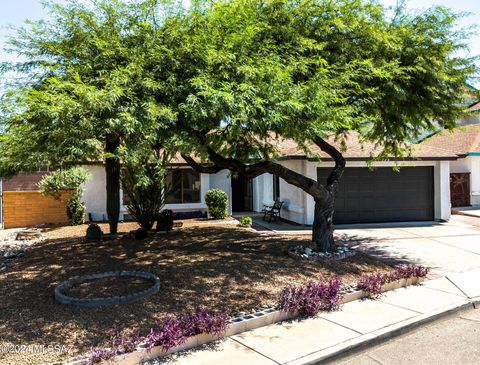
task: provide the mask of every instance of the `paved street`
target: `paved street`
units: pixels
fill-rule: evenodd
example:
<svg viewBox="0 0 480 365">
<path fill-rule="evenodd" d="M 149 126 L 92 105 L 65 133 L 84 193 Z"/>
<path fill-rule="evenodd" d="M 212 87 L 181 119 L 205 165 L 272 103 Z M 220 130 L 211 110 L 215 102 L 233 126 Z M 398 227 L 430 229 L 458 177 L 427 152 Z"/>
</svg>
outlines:
<svg viewBox="0 0 480 365">
<path fill-rule="evenodd" d="M 478 365 L 480 361 L 480 309 L 472 309 L 421 327 L 413 332 L 367 350 L 346 359 L 330 362 L 327 364 L 346 365 L 471 365 Z"/>
</svg>

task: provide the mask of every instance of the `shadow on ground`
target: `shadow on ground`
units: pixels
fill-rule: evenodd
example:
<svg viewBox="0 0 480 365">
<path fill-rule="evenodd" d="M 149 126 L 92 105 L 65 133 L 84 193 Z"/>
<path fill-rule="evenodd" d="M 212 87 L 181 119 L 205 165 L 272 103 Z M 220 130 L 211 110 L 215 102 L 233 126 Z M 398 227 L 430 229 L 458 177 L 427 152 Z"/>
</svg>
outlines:
<svg viewBox="0 0 480 365">
<path fill-rule="evenodd" d="M 320 276 L 341 275 L 346 283 L 355 281 L 362 274 L 375 271 L 382 272 L 390 270 L 383 262 L 363 254 L 338 262 L 321 262 L 295 261 L 285 254 L 288 247 L 310 242 L 304 237 L 261 235 L 255 232 L 230 226 L 189 227 L 140 241 L 135 241 L 128 237 L 99 243 L 86 243 L 82 238 L 60 239 L 51 239 L 29 250 L 24 257 L 11 265 L 7 272 L 0 273 L 0 342 L 9 342 L 15 344 L 60 344 L 73 345 L 77 354 L 86 351 L 93 345 L 106 343 L 108 330 L 114 328 L 131 330 L 146 333 L 156 318 L 201 306 L 218 311 L 227 311 L 231 314 L 250 310 L 260 305 L 274 303 L 282 287 L 294 283 L 302 283 Z M 145 300 L 127 305 L 90 309 L 72 307 L 57 303 L 53 296 L 54 287 L 64 280 L 76 276 L 114 270 L 142 270 L 152 272 L 160 277 L 161 289 L 159 293 Z M 36 355 L 38 363 L 61 360 L 65 355 Z M 8 354 L 0 354 L 0 363 L 8 363 Z M 360 243 L 349 237 L 343 237 L 345 242 L 351 244 Z"/>
</svg>

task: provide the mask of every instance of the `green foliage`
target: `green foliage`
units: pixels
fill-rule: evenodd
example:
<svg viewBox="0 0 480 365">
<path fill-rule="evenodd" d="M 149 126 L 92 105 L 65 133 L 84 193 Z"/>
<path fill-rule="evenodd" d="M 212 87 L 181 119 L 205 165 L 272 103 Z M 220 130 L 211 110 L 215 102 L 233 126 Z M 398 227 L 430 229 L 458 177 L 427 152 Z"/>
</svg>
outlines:
<svg viewBox="0 0 480 365">
<path fill-rule="evenodd" d="M 156 230 L 159 231 L 165 231 L 167 232 L 173 229 L 173 211 L 168 209 L 166 209 L 161 211 L 158 218 Z"/>
<path fill-rule="evenodd" d="M 209 148 L 222 155 L 246 162 L 277 159 L 275 136 L 294 139 L 310 155 L 315 155 L 310 143 L 314 136 L 326 137 L 333 136 L 343 140 L 352 132 L 361 140 L 378 144 L 380 157 L 404 155 L 408 153 L 407 143 L 438 123 L 443 127 L 451 127 L 462 112 L 461 100 L 465 83 L 476 71 L 472 58 L 463 58 L 459 54 L 469 34 L 455 29 L 458 17 L 443 7 L 434 7 L 422 13 L 410 14 L 401 6 L 389 17 L 386 9 L 375 1 L 347 0 L 290 1 L 284 0 L 259 1 L 227 0 L 207 4 L 201 9 L 193 8 L 186 19 L 167 19 L 162 41 L 179 59 L 167 69 L 159 68 L 155 78 L 173 88 L 158 98 L 179 109 L 175 123 L 189 151 L 207 159 Z M 154 52 L 151 63 L 163 62 Z"/>
<path fill-rule="evenodd" d="M 248 216 L 243 216 L 245 217 L 240 217 L 240 221 L 239 219 L 241 225 L 244 226 L 251 226 L 252 224 L 252 218 Z"/>
<path fill-rule="evenodd" d="M 52 197 L 57 200 L 61 200 L 61 193 L 65 191 L 71 191 L 73 195 L 81 195 L 82 191 L 82 185 L 91 177 L 88 171 L 81 167 L 75 167 L 64 170 L 57 170 L 50 174 L 44 175 L 38 184 L 39 190 L 43 195 Z"/>
<path fill-rule="evenodd" d="M 67 215 L 68 220 L 71 225 L 79 225 L 84 223 L 85 211 L 86 210 L 85 206 L 82 202 L 78 196 L 71 195 L 65 202 Z"/>
<path fill-rule="evenodd" d="M 123 153 L 130 149 L 134 151 L 147 145 L 151 148 L 170 136 L 166 122 L 173 117 L 171 110 L 156 100 L 152 92 L 160 87 L 152 77 L 146 63 L 150 56 L 151 44 L 158 40 L 155 35 L 157 24 L 170 6 L 162 6 L 162 1 L 150 0 L 129 2 L 118 0 L 94 0 L 82 2 L 74 0 L 67 0 L 61 4 L 46 3 L 49 13 L 49 21 L 30 21 L 13 35 L 8 43 L 11 52 L 21 55 L 25 62 L 0 64 L 0 77 L 13 70 L 18 76 L 7 85 L 0 101 L 0 122 L 2 129 L 0 140 L 0 176 L 10 176 L 20 171 L 30 171 L 42 167 L 59 168 L 84 161 L 94 161 L 120 158 L 120 149 L 107 150 L 106 141 L 118 141 L 123 148 Z M 119 208 L 119 175 L 107 168 L 107 209 L 111 230 L 115 232 Z"/>
<path fill-rule="evenodd" d="M 222 189 L 215 188 L 208 191 L 205 196 L 205 200 L 208 208 L 208 212 L 210 217 L 216 219 L 223 219 L 227 216 L 228 208 L 228 196 Z"/>
<path fill-rule="evenodd" d="M 169 187 L 166 183 L 166 175 L 169 170 L 168 167 L 171 157 L 166 153 L 159 152 L 155 157 L 149 154 L 130 154 L 125 156 L 121 179 L 124 192 L 128 195 L 129 199 L 128 209 L 139 225 L 147 230 L 151 229 L 154 223 L 158 220 L 160 211 L 165 203 L 165 199 L 169 191 Z"/>
<path fill-rule="evenodd" d="M 435 7 L 412 15 L 403 7 L 398 7 L 391 17 L 385 8 L 373 0 L 296 0 L 228 0 L 195 2 L 186 10 L 177 2 L 149 0 L 140 1 L 100 0 L 82 2 L 67 0 L 65 6 L 50 5 L 51 21 L 31 22 L 9 41 L 10 50 L 26 58 L 26 62 L 2 65 L 0 72 L 17 71 L 22 75 L 9 85 L 0 103 L 0 121 L 3 133 L 0 139 L 0 175 L 7 176 L 19 171 L 48 166 L 56 168 L 84 160 L 115 158 L 125 161 L 127 174 L 138 179 L 138 186 L 148 189 L 158 172 L 137 172 L 157 161 L 148 151 L 179 151 L 207 162 L 210 151 L 245 162 L 276 160 L 278 156 L 276 137 L 293 138 L 311 157 L 316 155 L 310 143 L 315 136 L 337 138 L 343 142 L 350 134 L 379 146 L 379 158 L 409 154 L 407 143 L 435 126 L 451 128 L 462 111 L 461 101 L 465 82 L 477 72 L 472 59 L 460 56 L 469 34 L 456 28 L 459 17 L 443 7 Z M 119 141 L 119 147 L 105 153 L 106 139 Z M 140 167 L 125 160 L 138 154 L 142 156 Z M 106 197 L 118 197 L 117 190 Z M 159 195 L 151 193 L 158 205 Z"/>
<path fill-rule="evenodd" d="M 89 224 L 86 232 L 86 240 L 89 241 L 98 241 L 102 239 L 103 233 L 99 225 L 94 223 L 90 223 L 92 224 Z"/>
<path fill-rule="evenodd" d="M 58 170 L 48 175 L 44 175 L 38 185 L 39 186 L 39 190 L 43 195 L 51 197 L 57 200 L 63 201 L 66 207 L 67 216 L 70 224 L 75 225 L 84 224 L 85 207 L 81 200 L 82 190 L 83 192 L 82 185 L 91 177 L 88 171 L 81 167 L 75 167 L 65 170 Z"/>
</svg>

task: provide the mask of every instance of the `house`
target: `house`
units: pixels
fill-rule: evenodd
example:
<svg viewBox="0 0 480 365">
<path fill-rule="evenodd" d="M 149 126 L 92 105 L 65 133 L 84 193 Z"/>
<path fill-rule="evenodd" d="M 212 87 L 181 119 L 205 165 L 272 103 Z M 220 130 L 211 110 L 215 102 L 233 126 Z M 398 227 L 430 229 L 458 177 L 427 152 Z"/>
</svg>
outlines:
<svg viewBox="0 0 480 365">
<path fill-rule="evenodd" d="M 360 143 L 356 135 L 352 134 L 347 140 L 347 149 L 344 155 L 347 161 L 347 167 L 341 182 L 339 194 L 336 202 L 335 223 L 350 223 L 448 220 L 450 216 L 450 163 L 462 158 L 457 153 L 426 145 L 414 146 L 412 157 L 399 161 L 379 161 L 373 163 L 374 169 L 368 169 L 367 162 L 371 156 L 379 152 L 373 144 Z M 264 205 L 272 204 L 277 197 L 284 201 L 281 218 L 300 224 L 309 225 L 313 223 L 314 209 L 314 199 L 302 190 L 287 183 L 280 178 L 269 174 L 264 174 L 249 181 L 241 176 L 232 178 L 227 170 L 214 174 L 200 174 L 191 169 L 183 160 L 177 159 L 176 163 L 177 169 L 171 179 L 177 183 L 166 207 L 175 211 L 190 211 L 207 210 L 204 198 L 205 192 L 214 187 L 224 190 L 229 195 L 229 212 L 261 211 Z M 314 146 L 310 146 L 317 156 L 308 156 L 291 140 L 274 141 L 278 151 L 278 162 L 291 169 L 314 179 L 325 180 L 334 164 L 331 158 Z M 94 177 L 87 183 L 84 198 L 88 211 L 94 219 L 106 218 L 105 195 L 105 174 L 101 165 L 87 167 Z M 128 214 L 122 193 L 122 218 Z M 394 171 L 394 166 L 401 166 L 400 171 Z"/>
<path fill-rule="evenodd" d="M 344 154 L 347 164 L 340 186 L 335 208 L 334 223 L 357 223 L 448 220 L 450 216 L 450 169 L 453 163 L 463 164 L 468 157 L 457 152 L 426 143 L 414 146 L 412 157 L 397 161 L 391 160 L 373 162 L 374 170 L 367 168 L 367 161 L 378 152 L 373 144 L 361 143 L 353 133 L 348 137 Z M 281 214 L 284 219 L 304 225 L 312 225 L 314 216 L 314 199 L 302 190 L 287 183 L 280 178 L 269 174 L 264 174 L 251 180 L 239 176 L 232 178 L 228 170 L 224 170 L 214 174 L 204 174 L 194 171 L 179 157 L 174 162 L 175 168 L 168 179 L 173 188 L 165 207 L 176 212 L 206 212 L 205 193 L 212 188 L 219 188 L 225 191 L 229 197 L 229 212 L 260 212 L 265 204 L 271 204 L 279 197 L 284 203 Z M 334 164 L 330 157 L 314 146 L 310 146 L 315 155 L 307 156 L 292 140 L 277 140 L 278 162 L 291 169 L 314 179 L 325 180 Z M 39 199 L 46 199 L 57 208 L 58 202 L 39 196 L 35 183 L 43 173 L 38 171 L 25 188 L 17 183 L 21 176 L 25 179 L 27 175 L 18 175 L 16 188 L 17 195 L 30 196 L 29 206 L 24 200 L 13 200 L 4 195 L 4 228 L 33 224 L 66 222 L 61 215 L 40 214 L 35 222 L 11 214 L 12 206 L 19 212 L 33 211 L 31 206 L 39 206 L 44 212 L 48 210 Z M 100 162 L 83 166 L 91 173 L 91 179 L 86 183 L 83 198 L 86 208 L 86 220 L 99 221 L 106 220 L 106 184 L 104 167 Z M 122 191 L 120 220 L 128 219 L 127 198 Z M 399 172 L 393 170 L 395 166 L 401 166 Z M 15 185 L 15 180 L 11 180 L 7 185 Z"/>
<path fill-rule="evenodd" d="M 38 190 L 38 183 L 44 174 L 48 173 L 47 169 L 29 173 L 20 173 L 9 179 L 1 179 L 1 193 L 2 197 L 1 202 L 1 221 L 4 228 L 22 227 L 50 223 L 67 223 L 68 221 L 64 205 L 59 201 L 43 196 Z"/>
<path fill-rule="evenodd" d="M 443 130 L 427 138 L 421 142 L 421 146 L 427 146 L 431 148 L 440 148 L 449 153 L 453 153 L 465 157 L 450 161 L 450 178 L 451 200 L 452 207 L 480 206 L 480 124 L 468 124 L 470 125 L 459 126 L 451 130 Z"/>
</svg>

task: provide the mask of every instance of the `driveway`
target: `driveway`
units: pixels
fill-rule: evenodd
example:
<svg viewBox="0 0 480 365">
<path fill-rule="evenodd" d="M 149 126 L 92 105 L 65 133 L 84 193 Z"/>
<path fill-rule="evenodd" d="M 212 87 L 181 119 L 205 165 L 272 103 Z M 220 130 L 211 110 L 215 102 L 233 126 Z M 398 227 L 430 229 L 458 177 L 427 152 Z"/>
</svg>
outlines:
<svg viewBox="0 0 480 365">
<path fill-rule="evenodd" d="M 468 223 L 480 222 L 480 218 L 471 218 L 475 221 L 470 222 L 454 217 L 447 223 L 428 222 L 416 223 L 402 223 L 366 225 L 338 226 L 336 230 L 337 234 L 348 239 L 357 249 L 382 258 L 399 262 L 411 262 L 431 267 L 434 271 L 443 276 L 456 272 L 461 272 L 480 267 L 480 224 L 476 226 Z"/>
</svg>

